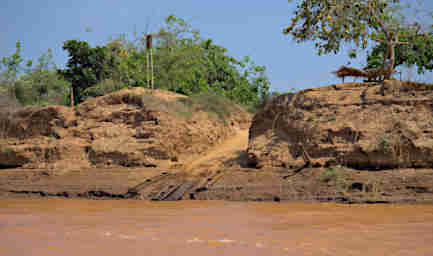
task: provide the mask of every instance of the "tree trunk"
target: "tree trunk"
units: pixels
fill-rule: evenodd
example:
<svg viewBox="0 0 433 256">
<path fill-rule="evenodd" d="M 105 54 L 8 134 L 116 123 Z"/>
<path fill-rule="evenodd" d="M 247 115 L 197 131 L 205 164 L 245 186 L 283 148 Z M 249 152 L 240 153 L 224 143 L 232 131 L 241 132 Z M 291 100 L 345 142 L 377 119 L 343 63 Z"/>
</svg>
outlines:
<svg viewBox="0 0 433 256">
<path fill-rule="evenodd" d="M 389 80 L 390 79 L 392 78 L 393 70 L 394 72 L 395 56 L 395 43 L 393 42 L 391 42 L 388 47 L 389 57 L 389 61 L 386 72 L 386 76 L 385 79 Z"/>
</svg>

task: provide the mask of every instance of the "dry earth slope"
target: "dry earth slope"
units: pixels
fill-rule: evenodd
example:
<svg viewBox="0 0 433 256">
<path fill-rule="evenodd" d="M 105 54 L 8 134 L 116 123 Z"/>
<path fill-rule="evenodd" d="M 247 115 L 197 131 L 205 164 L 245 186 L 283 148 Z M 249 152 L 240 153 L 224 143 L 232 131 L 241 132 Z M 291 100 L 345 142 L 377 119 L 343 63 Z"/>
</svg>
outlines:
<svg viewBox="0 0 433 256">
<path fill-rule="evenodd" d="M 248 152 L 250 164 L 260 167 L 268 166 L 294 168 L 305 166 L 326 167 L 340 165 L 359 170 L 378 170 L 404 168 L 433 168 L 433 86 L 426 84 L 422 84 L 394 81 L 386 81 L 382 84 L 376 83 L 349 83 L 305 90 L 295 94 L 286 94 L 276 98 L 254 117 L 250 131 L 250 139 Z"/>
<path fill-rule="evenodd" d="M 238 130 L 248 126 L 251 118 L 247 112 L 238 106 L 232 104 L 231 112 L 222 117 L 205 110 L 203 106 L 195 103 L 185 96 L 161 90 L 154 91 L 137 88 L 129 90 L 124 90 L 104 96 L 90 99 L 74 108 L 55 106 L 40 108 L 26 108 L 9 114 L 1 113 L 0 118 L 0 168 L 40 168 L 56 170 L 102 167 L 155 167 L 166 168 L 178 166 L 184 158 L 200 154 L 232 135 Z"/>
</svg>

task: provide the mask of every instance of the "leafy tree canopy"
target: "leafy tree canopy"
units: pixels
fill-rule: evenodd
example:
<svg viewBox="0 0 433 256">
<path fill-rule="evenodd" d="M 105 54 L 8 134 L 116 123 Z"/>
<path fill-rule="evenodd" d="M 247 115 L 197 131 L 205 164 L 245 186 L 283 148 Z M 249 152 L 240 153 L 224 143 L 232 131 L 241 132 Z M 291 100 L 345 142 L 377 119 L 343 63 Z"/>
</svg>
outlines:
<svg viewBox="0 0 433 256">
<path fill-rule="evenodd" d="M 16 51 L 11 56 L 3 57 L 0 62 L 0 93 L 8 92 L 9 96 L 18 102 L 25 105 L 66 104 L 65 98 L 66 88 L 69 86 L 67 82 L 60 78 L 56 72 L 56 65 L 52 60 L 52 51 L 50 49 L 39 57 L 36 63 L 29 59 L 23 66 L 24 59 L 21 55 L 22 47 L 20 42 L 16 42 Z"/>
<path fill-rule="evenodd" d="M 409 67 L 416 66 L 418 74 L 423 74 L 427 71 L 433 71 L 433 33 L 430 33 L 417 37 L 410 41 L 406 39 L 404 42 L 408 42 L 408 44 L 397 45 L 395 49 L 395 61 L 394 68 L 395 68 L 401 65 L 405 65 Z M 387 51 L 386 44 L 380 43 L 373 48 L 369 53 L 367 57 L 367 68 L 375 68 L 380 66 Z"/>
<path fill-rule="evenodd" d="M 355 46 L 355 49 L 366 49 L 370 40 L 373 40 L 386 46 L 386 53 L 381 65 L 385 66 L 386 61 L 390 61 L 390 65 L 387 65 L 387 73 L 386 78 L 390 79 L 395 59 L 395 46 L 406 44 L 418 37 L 422 32 L 403 23 L 402 6 L 399 0 L 301 0 L 297 2 L 296 10 L 290 24 L 284 31 L 285 34 L 290 34 L 297 42 L 314 41 L 319 54 L 338 53 L 343 43 L 350 43 Z M 356 58 L 356 52 L 355 50 L 349 55 Z"/>
<path fill-rule="evenodd" d="M 63 49 L 69 52 L 69 58 L 66 65 L 66 69 L 57 71 L 63 78 L 71 83 L 74 96 L 75 103 L 83 102 L 84 96 L 83 92 L 88 88 L 108 77 L 108 69 L 110 62 L 107 57 L 107 48 L 99 46 L 93 48 L 85 41 L 69 40 L 64 42 Z"/>
<path fill-rule="evenodd" d="M 199 31 L 192 28 L 190 24 L 182 19 L 170 14 L 166 19 L 162 29 L 153 34 L 154 42 L 150 51 L 146 46 L 146 40 L 148 33 L 139 34 L 135 32 L 132 40 L 123 34 L 101 46 L 91 47 L 86 41 L 70 40 L 64 42 L 63 48 L 69 55 L 65 68 L 59 70 L 51 60 L 53 54 L 50 50 L 39 58 L 35 66 L 31 60 L 23 67 L 23 59 L 21 55 L 21 44 L 17 42 L 17 50 L 11 56 L 2 58 L 0 62 L 0 90 L 7 91 L 1 88 L 13 89 L 23 104 L 49 104 L 56 98 L 65 103 L 70 93 L 75 104 L 81 103 L 88 97 L 98 96 L 118 90 L 125 87 L 138 86 L 146 86 L 146 82 L 151 77 L 148 71 L 149 61 L 149 53 L 153 54 L 155 84 L 156 88 L 169 90 L 187 95 L 199 94 L 203 92 L 225 96 L 237 103 L 253 106 L 263 100 L 269 91 L 269 81 L 265 73 L 265 67 L 257 65 L 247 57 L 239 60 L 229 55 L 227 49 L 214 43 L 211 39 L 202 38 Z M 70 90 L 65 89 L 70 86 Z"/>
<path fill-rule="evenodd" d="M 213 92 L 227 97 L 238 103 L 249 105 L 255 105 L 269 91 L 269 81 L 265 73 L 265 67 L 254 64 L 249 57 L 239 60 L 229 55 L 227 49 L 217 45 L 210 39 L 203 39 L 198 30 L 193 29 L 189 23 L 178 17 L 171 15 L 165 19 L 165 24 L 158 32 L 153 34 L 154 40 L 153 55 L 154 59 L 155 81 L 155 87 L 189 95 L 202 92 Z M 146 33 L 139 37 L 135 34 L 133 39 L 129 41 L 126 36 L 122 35 L 108 43 L 107 49 L 119 49 L 111 52 L 115 57 L 116 62 L 114 74 L 122 81 L 130 86 L 144 85 L 149 75 L 146 71 L 147 60 Z"/>
</svg>

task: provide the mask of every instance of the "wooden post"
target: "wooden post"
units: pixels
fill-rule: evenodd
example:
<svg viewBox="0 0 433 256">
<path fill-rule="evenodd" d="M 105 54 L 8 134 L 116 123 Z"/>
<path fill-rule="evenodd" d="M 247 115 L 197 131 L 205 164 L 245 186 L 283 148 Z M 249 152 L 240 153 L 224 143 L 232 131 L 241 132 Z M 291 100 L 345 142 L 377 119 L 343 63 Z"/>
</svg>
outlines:
<svg viewBox="0 0 433 256">
<path fill-rule="evenodd" d="M 71 107 L 75 106 L 74 105 L 74 91 L 72 85 L 70 88 L 70 95 Z"/>
</svg>

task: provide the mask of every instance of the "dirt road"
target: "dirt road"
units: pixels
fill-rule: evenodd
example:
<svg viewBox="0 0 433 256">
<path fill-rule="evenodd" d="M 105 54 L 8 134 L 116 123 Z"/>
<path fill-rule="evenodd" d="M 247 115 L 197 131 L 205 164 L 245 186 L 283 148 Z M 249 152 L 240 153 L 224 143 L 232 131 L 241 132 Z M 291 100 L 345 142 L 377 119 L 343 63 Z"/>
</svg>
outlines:
<svg viewBox="0 0 433 256">
<path fill-rule="evenodd" d="M 224 167 L 229 164 L 245 164 L 246 160 L 246 152 L 248 145 L 248 129 L 244 129 L 242 130 L 238 130 L 236 134 L 232 137 L 217 145 L 200 156 L 196 156 L 188 158 L 185 160 L 183 165 L 186 172 L 193 174 L 197 174 L 203 171 L 214 171 Z"/>
</svg>

